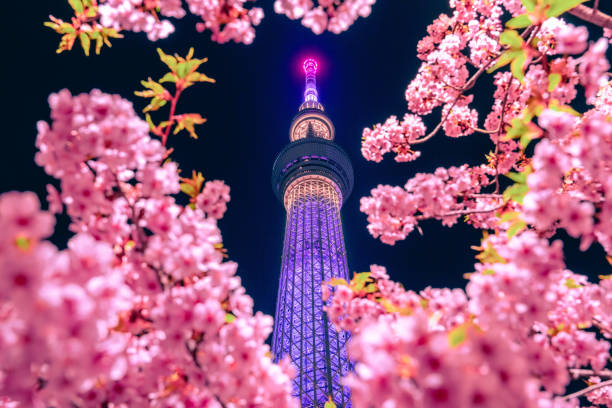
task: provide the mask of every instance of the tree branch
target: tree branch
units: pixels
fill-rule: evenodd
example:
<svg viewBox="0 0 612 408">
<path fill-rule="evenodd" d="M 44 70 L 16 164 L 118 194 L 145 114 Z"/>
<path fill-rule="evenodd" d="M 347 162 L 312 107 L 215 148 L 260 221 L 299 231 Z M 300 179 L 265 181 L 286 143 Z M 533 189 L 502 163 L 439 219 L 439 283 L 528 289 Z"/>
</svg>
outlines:
<svg viewBox="0 0 612 408">
<path fill-rule="evenodd" d="M 612 370 L 607 370 L 597 371 L 585 369 L 569 369 L 570 373 L 575 377 L 586 376 L 592 376 L 605 377 L 612 378 Z"/>
<path fill-rule="evenodd" d="M 612 386 L 612 380 L 608 380 L 606 381 L 592 385 L 584 389 L 568 395 L 561 397 L 566 400 L 582 396 L 583 395 L 603 387 Z"/>
<path fill-rule="evenodd" d="M 583 5 L 579 5 L 569 11 L 569 13 L 587 22 L 591 23 L 600 27 L 605 28 L 612 29 L 612 17 L 600 11 L 595 8 L 591 8 Z"/>
</svg>

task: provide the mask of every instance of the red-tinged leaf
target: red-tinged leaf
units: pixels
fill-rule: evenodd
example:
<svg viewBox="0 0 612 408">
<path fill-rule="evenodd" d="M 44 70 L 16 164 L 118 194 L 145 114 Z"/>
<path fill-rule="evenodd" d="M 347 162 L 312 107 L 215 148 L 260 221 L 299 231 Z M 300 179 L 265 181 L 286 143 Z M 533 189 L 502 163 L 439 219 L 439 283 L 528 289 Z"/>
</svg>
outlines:
<svg viewBox="0 0 612 408">
<path fill-rule="evenodd" d="M 195 132 L 194 125 L 206 123 L 206 119 L 201 117 L 199 114 L 182 114 L 175 117 L 177 124 L 172 134 L 177 134 L 182 130 L 186 130 L 192 138 L 197 139 L 198 137 Z"/>
<path fill-rule="evenodd" d="M 347 281 L 343 278 L 333 278 L 327 283 L 331 286 L 340 286 L 338 285 L 348 286 L 348 285 Z"/>
<path fill-rule="evenodd" d="M 513 29 L 525 28 L 532 24 L 532 22 L 528 14 L 523 14 L 513 18 L 506 22 L 506 27 Z"/>
<path fill-rule="evenodd" d="M 363 290 L 367 282 L 370 278 L 370 272 L 363 272 L 361 273 L 355 273 L 352 280 L 350 285 L 353 290 L 355 291 L 359 291 Z"/>
<path fill-rule="evenodd" d="M 165 54 L 161 49 L 162 48 L 157 48 L 157 51 L 160 57 L 161 61 L 165 63 L 174 73 L 175 71 L 178 63 L 176 58 L 170 55 Z"/>
<path fill-rule="evenodd" d="M 330 395 L 328 401 L 325 402 L 324 407 L 325 408 L 337 408 L 336 404 L 333 401 L 331 396 Z"/>
<path fill-rule="evenodd" d="M 191 47 L 190 48 L 187 55 L 185 59 L 188 60 L 189 60 L 193 57 L 194 53 L 194 49 L 195 48 Z"/>
<path fill-rule="evenodd" d="M 476 257 L 481 263 L 485 264 L 491 264 L 500 263 L 504 264 L 508 262 L 502 257 L 499 254 L 494 247 L 489 243 L 486 248 L 479 253 Z"/>
<path fill-rule="evenodd" d="M 186 183 L 181 183 L 180 186 L 180 190 L 184 193 L 191 197 L 193 197 L 197 195 L 197 193 L 194 186 L 190 184 Z"/>
</svg>

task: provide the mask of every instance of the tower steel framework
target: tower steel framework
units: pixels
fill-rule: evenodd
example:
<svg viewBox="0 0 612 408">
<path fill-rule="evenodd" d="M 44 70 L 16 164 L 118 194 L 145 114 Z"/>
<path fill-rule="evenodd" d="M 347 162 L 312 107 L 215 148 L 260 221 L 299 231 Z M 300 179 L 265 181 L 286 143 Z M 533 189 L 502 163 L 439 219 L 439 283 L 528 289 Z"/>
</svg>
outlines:
<svg viewBox="0 0 612 408">
<path fill-rule="evenodd" d="M 323 307 L 321 286 L 323 282 L 338 277 L 348 279 L 348 270 L 340 214 L 341 205 L 351 192 L 353 185 L 353 170 L 348 156 L 334 141 L 335 129 L 318 100 L 316 85 L 317 62 L 310 58 L 303 63 L 306 77 L 304 100 L 290 127 L 290 143 L 278 154 L 273 167 L 272 182 L 274 191 L 285 207 L 287 215 L 273 338 L 273 350 L 276 362 L 286 356 L 290 357 L 297 370 L 297 375 L 294 381 L 294 393 L 301 401 L 302 408 L 321 407 L 330 399 L 339 407 L 350 407 L 349 390 L 339 382 L 350 368 L 346 353 L 347 333 L 336 331 L 329 321 Z"/>
</svg>

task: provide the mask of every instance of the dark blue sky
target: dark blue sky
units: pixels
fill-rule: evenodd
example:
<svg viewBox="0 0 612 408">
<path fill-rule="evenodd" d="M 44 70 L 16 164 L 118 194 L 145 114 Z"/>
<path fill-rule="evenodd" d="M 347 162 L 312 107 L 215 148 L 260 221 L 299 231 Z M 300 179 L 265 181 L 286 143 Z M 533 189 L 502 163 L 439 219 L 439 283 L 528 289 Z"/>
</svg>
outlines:
<svg viewBox="0 0 612 408">
<path fill-rule="evenodd" d="M 0 162 L 0 192 L 12 190 L 32 190 L 44 197 L 44 185 L 51 181 L 33 161 L 36 120 L 49 118 L 47 95 L 65 87 L 78 94 L 96 88 L 131 99 L 139 110 L 146 104 L 132 93 L 146 77 L 160 78 L 165 71 L 154 49 L 159 46 L 167 52 L 185 54 L 192 45 L 198 57 L 210 57 L 201 70 L 218 81 L 215 85 L 205 84 L 188 89 L 179 103 L 178 113 L 199 112 L 209 120 L 199 128 L 199 141 L 180 135 L 170 139 L 169 145 L 176 148 L 173 157 L 188 176 L 192 169 L 201 171 L 207 180 L 222 179 L 231 187 L 232 200 L 220 227 L 231 259 L 239 263 L 239 273 L 258 310 L 273 314 L 279 275 L 285 212 L 271 190 L 270 175 L 274 157 L 288 141 L 289 125 L 302 99 L 303 79 L 299 64 L 305 55 L 316 55 L 321 63 L 318 84 L 320 99 L 336 128 L 336 140 L 351 157 L 355 171 L 355 189 L 341 210 L 350 271 L 365 271 L 371 263 L 385 265 L 394 279 L 415 290 L 429 286 L 465 286 L 463 274 L 473 270 L 475 252 L 469 247 L 479 243 L 480 233 L 462 223 L 449 230 L 436 221 L 422 223 L 424 236 L 414 233 L 394 246 L 384 245 L 367 234 L 365 215 L 359 212 L 359 199 L 380 183 L 402 185 L 417 172 L 429 172 L 438 167 L 480 162 L 492 146 L 483 134 L 454 140 L 441 135 L 422 146 L 422 157 L 415 162 L 398 164 L 390 157 L 380 164 L 365 161 L 359 153 L 362 128 L 384 121 L 391 114 L 402 116 L 406 110 L 404 89 L 420 65 L 415 52 L 417 41 L 426 34 L 426 26 L 441 12 L 448 12 L 447 0 L 378 0 L 369 18 L 359 20 L 341 36 L 329 33 L 317 36 L 297 22 L 273 13 L 271 0 L 259 1 L 266 14 L 252 45 L 217 44 L 210 41 L 208 33 L 200 34 L 195 31 L 195 19 L 189 17 L 176 22 L 176 32 L 168 39 L 152 43 L 142 34 L 126 33 L 124 39 L 114 41 L 112 49 L 104 48 L 100 56 L 85 57 L 78 46 L 71 53 L 55 54 L 59 36 L 42 25 L 48 14 L 67 19 L 71 11 L 65 0 L 50 0 L 38 2 L 16 2 L 30 9 L 16 11 L 3 28 L 11 33 L 5 39 L 4 64 L 13 74 L 3 76 L 4 102 L 8 102 L 3 115 L 3 158 Z M 598 244 L 585 253 L 578 253 L 576 240 L 566 240 L 567 263 L 574 271 L 592 276 L 610 272 L 602 251 Z M 482 119 L 487 114 L 491 101 L 491 88 L 484 83 L 475 90 Z M 67 236 L 65 220 L 60 220 L 59 233 L 53 238 L 60 246 Z M 435 113 L 427 122 L 430 128 L 436 121 Z"/>
</svg>

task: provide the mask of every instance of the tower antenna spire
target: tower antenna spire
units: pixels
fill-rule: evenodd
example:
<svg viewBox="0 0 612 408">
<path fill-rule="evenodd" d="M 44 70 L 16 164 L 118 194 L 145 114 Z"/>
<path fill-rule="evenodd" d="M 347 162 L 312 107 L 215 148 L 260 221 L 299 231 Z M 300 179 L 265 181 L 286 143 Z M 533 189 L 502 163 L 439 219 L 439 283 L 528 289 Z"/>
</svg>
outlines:
<svg viewBox="0 0 612 408">
<path fill-rule="evenodd" d="M 318 92 L 316 86 L 316 82 L 317 62 L 313 58 L 309 58 L 304 61 L 303 66 L 305 73 L 305 81 L 304 102 L 318 102 Z"/>
</svg>

